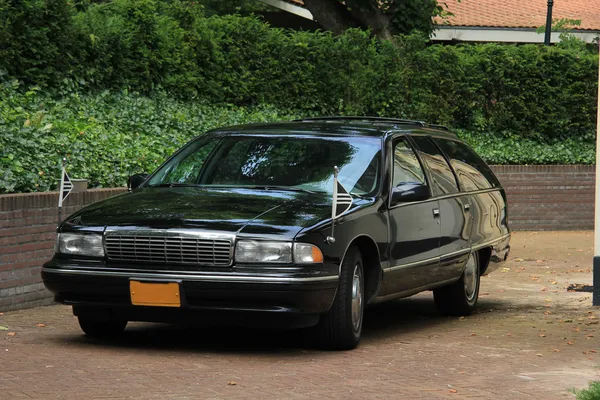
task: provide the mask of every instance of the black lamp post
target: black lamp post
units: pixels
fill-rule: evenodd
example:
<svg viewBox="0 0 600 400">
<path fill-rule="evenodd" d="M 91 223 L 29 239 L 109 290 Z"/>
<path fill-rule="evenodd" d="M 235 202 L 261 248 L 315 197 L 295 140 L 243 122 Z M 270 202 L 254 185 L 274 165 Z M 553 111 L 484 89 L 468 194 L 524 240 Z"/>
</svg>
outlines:
<svg viewBox="0 0 600 400">
<path fill-rule="evenodd" d="M 552 18 L 553 1 L 554 2 L 553 0 L 548 0 L 547 18 L 546 22 L 545 33 L 545 45 L 550 47 L 551 41 Z"/>
</svg>

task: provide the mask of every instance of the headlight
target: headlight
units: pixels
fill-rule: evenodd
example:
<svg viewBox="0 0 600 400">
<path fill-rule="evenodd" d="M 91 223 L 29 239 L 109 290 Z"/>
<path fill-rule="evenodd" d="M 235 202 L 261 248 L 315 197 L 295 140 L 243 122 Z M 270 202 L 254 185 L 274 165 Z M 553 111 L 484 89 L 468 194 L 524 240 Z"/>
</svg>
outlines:
<svg viewBox="0 0 600 400">
<path fill-rule="evenodd" d="M 293 244 L 290 242 L 270 242 L 244 240 L 236 242 L 235 261 L 241 263 L 279 263 L 283 264 L 300 263 L 323 263 L 323 255 L 318 247 L 310 244 L 298 243 Z"/>
<path fill-rule="evenodd" d="M 102 243 L 102 236 L 97 234 L 59 233 L 57 240 L 57 252 L 63 254 L 84 255 L 82 256 L 104 257 L 104 251 Z"/>
<path fill-rule="evenodd" d="M 235 258 L 236 262 L 245 263 L 262 263 L 266 262 L 273 263 L 292 263 L 292 244 L 288 242 L 272 242 L 250 241 L 239 241 L 236 245 Z"/>
</svg>

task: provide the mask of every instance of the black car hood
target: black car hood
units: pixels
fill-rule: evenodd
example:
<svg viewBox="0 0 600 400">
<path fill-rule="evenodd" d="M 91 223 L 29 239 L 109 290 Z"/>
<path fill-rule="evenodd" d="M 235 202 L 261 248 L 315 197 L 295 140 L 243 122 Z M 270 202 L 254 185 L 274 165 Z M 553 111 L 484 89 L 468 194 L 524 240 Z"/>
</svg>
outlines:
<svg viewBox="0 0 600 400">
<path fill-rule="evenodd" d="M 220 189 L 210 189 L 190 187 L 166 187 L 164 188 L 145 188 L 111 198 L 91 205 L 74 214 L 65 221 L 63 227 L 105 227 L 118 229 L 137 228 L 172 229 L 190 228 L 255 236 L 291 239 L 302 229 L 313 225 L 329 217 L 331 213 L 331 196 L 327 194 L 318 194 L 273 190 Z"/>
</svg>

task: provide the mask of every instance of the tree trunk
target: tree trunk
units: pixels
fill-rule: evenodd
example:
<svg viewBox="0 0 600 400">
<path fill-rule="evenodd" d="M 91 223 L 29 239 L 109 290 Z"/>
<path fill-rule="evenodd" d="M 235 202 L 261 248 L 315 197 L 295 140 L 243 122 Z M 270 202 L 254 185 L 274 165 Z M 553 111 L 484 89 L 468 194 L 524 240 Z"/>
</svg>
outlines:
<svg viewBox="0 0 600 400">
<path fill-rule="evenodd" d="M 359 21 L 362 26 L 370 28 L 375 36 L 381 39 L 391 40 L 393 37 L 393 30 L 391 24 L 391 16 L 384 13 L 377 0 L 346 0 L 345 3 L 353 17 Z"/>
<path fill-rule="evenodd" d="M 332 31 L 334 34 L 338 35 L 342 33 L 347 29 L 355 27 L 359 27 L 362 25 L 353 16 L 344 5 L 336 0 L 303 0 L 305 6 L 312 14 L 315 20 L 326 30 Z"/>
</svg>

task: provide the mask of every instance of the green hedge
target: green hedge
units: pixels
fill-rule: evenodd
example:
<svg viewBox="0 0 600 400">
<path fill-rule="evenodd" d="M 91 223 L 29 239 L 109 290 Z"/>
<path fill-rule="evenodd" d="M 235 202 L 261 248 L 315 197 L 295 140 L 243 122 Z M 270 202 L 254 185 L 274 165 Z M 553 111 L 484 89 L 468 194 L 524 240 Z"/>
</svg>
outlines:
<svg viewBox="0 0 600 400">
<path fill-rule="evenodd" d="M 242 123 L 287 120 L 303 116 L 279 111 L 270 107 L 254 108 L 213 106 L 196 102 L 175 100 L 159 93 L 149 98 L 135 94 L 107 92 L 86 96 L 72 94 L 57 100 L 35 88 L 25 92 L 14 85 L 0 86 L 0 193 L 40 191 L 56 189 L 60 171 L 60 158 L 66 157 L 72 178 L 88 178 L 91 187 L 112 187 L 125 185 L 127 177 L 133 173 L 151 171 L 175 150 L 192 138 L 214 127 Z M 575 138 L 550 144 L 511 136 L 499 136 L 477 132 L 459 131 L 459 135 L 468 142 L 491 164 L 590 164 L 594 162 L 594 143 Z"/>
<path fill-rule="evenodd" d="M 378 115 L 422 119 L 473 131 L 509 135 L 549 142 L 560 139 L 592 139 L 595 129 L 598 55 L 575 44 L 548 47 L 533 45 L 516 46 L 493 44 L 447 46 L 429 44 L 419 36 L 401 37 L 394 43 L 375 41 L 367 32 L 352 30 L 336 37 L 324 32 L 298 32 L 273 29 L 257 18 L 234 15 L 206 17 L 202 9 L 193 2 L 176 0 L 115 0 L 93 5 L 78 13 L 66 0 L 0 0 L 0 53 L 0 71 L 25 82 L 25 86 L 37 85 L 62 94 L 74 90 L 130 90 L 150 94 L 160 88 L 176 98 L 197 100 L 223 106 L 253 107 L 264 104 L 295 113 Z"/>
<path fill-rule="evenodd" d="M 74 178 L 87 178 L 91 187 L 109 187 L 124 186 L 129 175 L 133 173 L 152 171 L 167 157 L 186 142 L 210 129 L 220 126 L 253 122 L 285 120 L 294 117 L 266 107 L 249 109 L 241 107 L 224 108 L 193 102 L 180 102 L 158 94 L 151 97 L 144 97 L 134 94 L 105 92 L 97 95 L 82 96 L 75 94 L 56 100 L 35 89 L 22 93 L 13 87 L 0 87 L 0 189 L 0 193 L 42 191 L 56 189 L 60 171 L 60 159 L 66 156 L 70 175 Z"/>
</svg>

